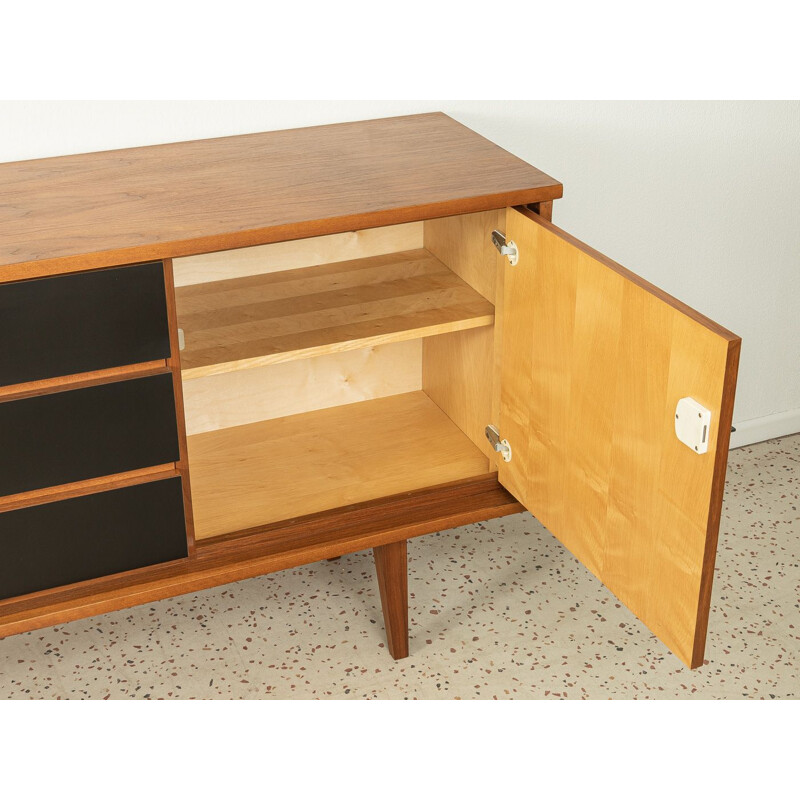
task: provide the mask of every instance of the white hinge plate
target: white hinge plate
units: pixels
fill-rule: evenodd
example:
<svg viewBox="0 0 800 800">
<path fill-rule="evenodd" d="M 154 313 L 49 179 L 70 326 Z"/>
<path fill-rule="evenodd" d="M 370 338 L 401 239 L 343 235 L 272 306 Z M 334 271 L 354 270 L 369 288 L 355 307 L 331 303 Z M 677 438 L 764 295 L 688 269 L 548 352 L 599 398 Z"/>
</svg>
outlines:
<svg viewBox="0 0 800 800">
<path fill-rule="evenodd" d="M 705 454 L 708 450 L 708 441 L 710 437 L 711 418 L 712 412 L 690 397 L 684 397 L 678 401 L 675 414 L 675 432 L 678 439 L 697 454 Z"/>
</svg>

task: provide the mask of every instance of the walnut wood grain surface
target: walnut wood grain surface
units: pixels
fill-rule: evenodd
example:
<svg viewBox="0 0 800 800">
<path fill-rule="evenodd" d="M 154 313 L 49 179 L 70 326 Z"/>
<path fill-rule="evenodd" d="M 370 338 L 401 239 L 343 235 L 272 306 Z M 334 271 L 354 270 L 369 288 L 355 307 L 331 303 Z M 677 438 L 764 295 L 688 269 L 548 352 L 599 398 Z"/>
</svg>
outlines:
<svg viewBox="0 0 800 800">
<path fill-rule="evenodd" d="M 408 580 L 407 557 L 407 540 L 400 541 L 372 548 L 385 626 L 388 648 L 393 658 L 397 660 L 407 657 L 409 653 L 408 628 Z"/>
<path fill-rule="evenodd" d="M 561 184 L 442 113 L 426 114 L 0 164 L 0 281 L 61 272 L 215 251 L 553 199 L 562 196 Z"/>
</svg>

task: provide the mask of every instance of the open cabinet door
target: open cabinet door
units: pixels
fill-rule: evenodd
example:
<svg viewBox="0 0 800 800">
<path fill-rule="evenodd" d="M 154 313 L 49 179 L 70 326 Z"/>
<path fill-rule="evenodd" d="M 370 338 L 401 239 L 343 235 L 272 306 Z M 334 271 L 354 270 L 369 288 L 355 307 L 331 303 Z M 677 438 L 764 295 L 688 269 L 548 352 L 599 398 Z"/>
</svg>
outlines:
<svg viewBox="0 0 800 800">
<path fill-rule="evenodd" d="M 696 668 L 703 660 L 740 346 L 736 336 L 575 239 L 527 209 L 508 209 L 506 237 L 518 246 L 519 260 L 514 267 L 505 260 L 501 321 L 502 349 L 499 432 L 511 445 L 511 461 L 499 461 L 499 481 L 686 664 Z M 678 400 L 689 397 L 711 412 L 706 452 L 700 455 L 677 438 L 675 424 Z"/>
</svg>

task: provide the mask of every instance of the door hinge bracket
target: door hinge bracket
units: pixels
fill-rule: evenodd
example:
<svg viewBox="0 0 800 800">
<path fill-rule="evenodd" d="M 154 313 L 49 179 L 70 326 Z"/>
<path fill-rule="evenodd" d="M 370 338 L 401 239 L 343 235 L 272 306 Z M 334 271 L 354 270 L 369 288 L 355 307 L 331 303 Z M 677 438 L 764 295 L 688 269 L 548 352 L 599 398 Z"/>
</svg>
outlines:
<svg viewBox="0 0 800 800">
<path fill-rule="evenodd" d="M 511 266 L 516 266 L 519 259 L 519 251 L 517 245 L 511 240 L 507 240 L 504 234 L 498 230 L 494 230 L 491 235 L 492 241 L 497 250 L 503 255 L 507 257 Z"/>
<path fill-rule="evenodd" d="M 508 440 L 500 438 L 500 434 L 497 428 L 493 425 L 488 425 L 485 429 L 485 435 L 495 451 L 501 454 L 504 462 L 510 462 L 512 458 L 512 449 Z"/>
</svg>

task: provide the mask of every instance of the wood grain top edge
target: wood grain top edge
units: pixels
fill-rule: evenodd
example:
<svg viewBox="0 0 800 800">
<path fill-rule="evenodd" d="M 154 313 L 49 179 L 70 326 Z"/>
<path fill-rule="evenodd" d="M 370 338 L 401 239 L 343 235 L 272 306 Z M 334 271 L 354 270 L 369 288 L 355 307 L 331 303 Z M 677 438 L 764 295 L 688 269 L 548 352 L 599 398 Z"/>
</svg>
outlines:
<svg viewBox="0 0 800 800">
<path fill-rule="evenodd" d="M 651 294 L 662 300 L 670 306 L 724 339 L 730 344 L 742 342 L 740 337 L 703 314 L 650 282 L 554 225 L 550 222 L 530 209 L 520 206 L 515 206 L 515 210 L 602 264 Z"/>
<path fill-rule="evenodd" d="M 152 242 L 146 244 L 109 250 L 91 251 L 64 256 L 0 264 L 0 283 L 167 259 L 184 257 L 373 228 L 423 220 L 498 209 L 560 198 L 564 192 L 561 184 L 492 195 L 484 195 L 421 205 L 389 208 L 362 214 L 306 220 L 289 224 L 244 230 L 214 233 L 191 238 Z"/>
</svg>

